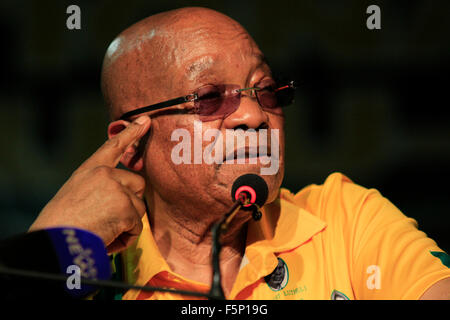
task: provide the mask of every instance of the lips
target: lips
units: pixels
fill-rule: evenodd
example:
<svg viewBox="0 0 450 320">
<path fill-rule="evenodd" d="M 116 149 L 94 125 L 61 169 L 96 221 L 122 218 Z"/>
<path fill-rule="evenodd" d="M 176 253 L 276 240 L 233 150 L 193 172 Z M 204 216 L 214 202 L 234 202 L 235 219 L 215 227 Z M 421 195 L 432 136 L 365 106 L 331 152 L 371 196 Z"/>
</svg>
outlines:
<svg viewBox="0 0 450 320">
<path fill-rule="evenodd" d="M 271 156 L 271 152 L 269 147 L 262 145 L 264 146 L 254 147 L 245 147 L 237 148 L 232 152 L 230 152 L 224 156 L 223 161 L 225 163 L 227 163 L 227 161 L 231 163 L 237 163 L 233 160 L 245 159 L 260 158 L 264 157 L 265 158 L 270 158 Z M 260 154 L 259 150 L 266 151 L 264 154 Z"/>
</svg>

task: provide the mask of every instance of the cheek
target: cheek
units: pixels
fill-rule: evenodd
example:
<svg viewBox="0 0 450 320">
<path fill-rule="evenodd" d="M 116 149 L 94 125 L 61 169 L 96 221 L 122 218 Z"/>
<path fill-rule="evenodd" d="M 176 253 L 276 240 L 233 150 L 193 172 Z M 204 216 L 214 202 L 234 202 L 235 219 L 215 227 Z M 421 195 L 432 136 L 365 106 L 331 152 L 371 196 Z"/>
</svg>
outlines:
<svg viewBox="0 0 450 320">
<path fill-rule="evenodd" d="M 176 141 L 171 141 L 172 133 L 173 132 L 172 128 L 176 129 L 177 127 L 175 122 L 170 119 L 165 119 L 162 117 L 158 117 L 153 120 L 152 125 L 152 134 L 147 143 L 147 144 L 144 156 L 145 167 L 145 171 L 150 181 L 155 182 L 162 180 L 171 181 L 177 176 L 173 174 L 177 167 L 171 159 L 172 148 L 180 142 Z"/>
<path fill-rule="evenodd" d="M 147 143 L 146 150 L 144 157 L 145 166 L 144 171 L 149 183 L 159 190 L 172 193 L 185 193 L 187 184 L 193 188 L 201 188 L 208 183 L 210 183 L 214 174 L 214 167 L 206 164 L 194 164 L 194 135 L 192 122 L 174 121 L 175 116 L 164 121 L 156 120 L 152 123 L 153 132 Z M 183 154 L 188 148 L 189 162 L 180 162 Z M 174 141 L 170 140 L 173 135 Z"/>
</svg>

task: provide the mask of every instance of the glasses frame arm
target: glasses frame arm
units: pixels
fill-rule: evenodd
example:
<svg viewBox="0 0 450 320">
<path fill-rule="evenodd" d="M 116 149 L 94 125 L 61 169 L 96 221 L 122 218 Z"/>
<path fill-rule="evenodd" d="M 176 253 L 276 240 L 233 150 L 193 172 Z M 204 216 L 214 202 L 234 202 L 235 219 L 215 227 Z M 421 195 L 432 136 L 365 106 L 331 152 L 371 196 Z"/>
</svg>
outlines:
<svg viewBox="0 0 450 320">
<path fill-rule="evenodd" d="M 133 116 L 143 113 L 157 110 L 189 102 L 195 101 L 198 97 L 196 93 L 195 93 L 185 96 L 176 98 L 166 101 L 140 108 L 125 113 L 118 119 L 121 120 L 126 120 Z"/>
</svg>

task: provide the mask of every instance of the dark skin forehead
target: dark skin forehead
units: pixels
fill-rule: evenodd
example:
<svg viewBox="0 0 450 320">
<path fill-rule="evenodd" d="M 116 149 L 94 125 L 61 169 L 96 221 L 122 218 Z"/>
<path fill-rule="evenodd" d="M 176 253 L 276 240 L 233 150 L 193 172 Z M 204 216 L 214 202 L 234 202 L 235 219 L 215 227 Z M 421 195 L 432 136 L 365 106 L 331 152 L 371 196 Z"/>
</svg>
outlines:
<svg viewBox="0 0 450 320">
<path fill-rule="evenodd" d="M 102 90 L 113 118 L 116 118 L 126 111 L 186 94 L 203 84 L 216 83 L 235 78 L 236 70 L 243 68 L 249 69 L 248 77 L 258 68 L 262 70 L 262 74 L 270 75 L 270 71 L 261 52 L 254 41 L 242 26 L 230 18 L 213 10 L 201 8 L 184 8 L 152 16 L 137 23 L 120 34 L 111 44 L 105 56 L 102 74 Z M 236 79 L 241 86 L 249 85 L 249 79 Z"/>
<path fill-rule="evenodd" d="M 195 85 L 225 83 L 228 75 L 230 73 L 236 68 L 240 68 L 239 64 L 232 63 L 227 63 L 226 59 L 222 59 L 220 54 L 214 57 L 210 56 L 202 57 L 189 64 L 186 68 L 186 71 L 183 76 L 187 81 L 191 81 Z M 254 53 L 252 51 L 246 59 L 250 68 L 249 77 L 255 70 L 259 69 L 263 70 L 265 75 L 270 75 L 271 73 L 264 56 L 260 52 Z M 247 78 L 244 84 L 236 83 L 247 87 L 250 86 L 250 79 Z"/>
</svg>

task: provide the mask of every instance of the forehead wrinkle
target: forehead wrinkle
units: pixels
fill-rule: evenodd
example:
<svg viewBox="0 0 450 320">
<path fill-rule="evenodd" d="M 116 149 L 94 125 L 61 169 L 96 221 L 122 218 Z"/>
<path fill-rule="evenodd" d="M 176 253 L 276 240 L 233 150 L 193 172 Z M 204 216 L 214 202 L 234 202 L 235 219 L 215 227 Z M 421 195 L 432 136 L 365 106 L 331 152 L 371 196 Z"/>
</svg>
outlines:
<svg viewBox="0 0 450 320">
<path fill-rule="evenodd" d="M 190 89 L 195 89 L 199 84 L 203 85 L 208 83 L 213 84 L 221 83 L 226 80 L 226 75 L 223 71 L 224 66 L 226 69 L 229 65 L 221 65 L 221 60 L 214 60 L 212 56 L 206 56 L 195 61 L 186 67 L 186 78 L 196 84 Z M 267 64 L 266 60 L 261 52 L 253 52 L 253 51 L 248 60 L 252 60 L 256 62 L 250 62 L 250 69 L 245 81 L 245 86 L 249 86 L 250 80 L 257 69 L 262 69 L 265 73 L 267 70 L 269 76 L 271 76 L 271 71 Z M 204 58 L 207 60 L 205 64 Z"/>
<path fill-rule="evenodd" d="M 207 73 L 212 68 L 215 63 L 215 61 L 212 56 L 207 55 L 209 56 L 204 56 L 199 59 L 195 61 L 186 68 L 187 70 L 186 75 L 187 79 L 191 81 L 195 79 L 200 78 L 202 74 Z"/>
</svg>

